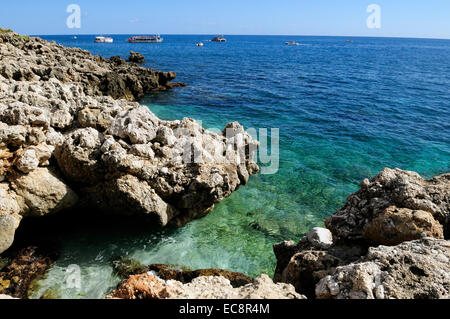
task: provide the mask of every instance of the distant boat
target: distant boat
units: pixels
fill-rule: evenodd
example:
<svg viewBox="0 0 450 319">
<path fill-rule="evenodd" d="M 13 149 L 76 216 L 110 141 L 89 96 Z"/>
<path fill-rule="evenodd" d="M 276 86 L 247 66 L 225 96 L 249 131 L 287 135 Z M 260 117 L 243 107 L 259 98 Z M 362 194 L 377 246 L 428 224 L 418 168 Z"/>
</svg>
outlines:
<svg viewBox="0 0 450 319">
<path fill-rule="evenodd" d="M 133 43 L 159 43 L 163 42 L 163 38 L 159 35 L 155 35 L 153 36 L 133 36 L 127 40 L 128 42 Z"/>
<path fill-rule="evenodd" d="M 288 41 L 290 42 L 285 42 L 286 45 L 291 46 L 298 46 L 301 44 L 294 41 Z"/>
<path fill-rule="evenodd" d="M 73 39 L 76 40 L 77 38 L 77 36 L 73 36 Z"/>
<path fill-rule="evenodd" d="M 97 36 L 94 41 L 96 43 L 113 43 L 113 38 L 109 37 L 99 36 Z"/>
<path fill-rule="evenodd" d="M 196 46 L 201 47 L 205 46 L 204 45 L 203 42 L 200 42 L 196 44 Z"/>
<path fill-rule="evenodd" d="M 355 41 L 353 40 L 346 40 L 346 42 L 347 42 L 351 43 Z"/>
<path fill-rule="evenodd" d="M 210 41 L 215 42 L 225 42 L 227 41 L 226 38 L 225 38 L 222 36 L 217 36 L 219 37 L 215 37 Z"/>
</svg>

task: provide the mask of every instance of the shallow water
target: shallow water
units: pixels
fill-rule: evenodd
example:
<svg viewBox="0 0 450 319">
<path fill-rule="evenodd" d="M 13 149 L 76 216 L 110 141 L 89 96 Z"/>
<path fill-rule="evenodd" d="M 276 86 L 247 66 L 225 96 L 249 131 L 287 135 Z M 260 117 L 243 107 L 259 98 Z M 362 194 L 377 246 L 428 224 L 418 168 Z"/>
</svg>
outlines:
<svg viewBox="0 0 450 319">
<path fill-rule="evenodd" d="M 275 263 L 271 245 L 285 239 L 298 240 L 311 227 L 323 224 L 323 219 L 340 207 L 351 192 L 356 191 L 361 180 L 374 175 L 386 166 L 416 171 L 425 177 L 448 172 L 450 167 L 450 40 L 352 38 L 354 43 L 346 42 L 347 38 L 325 37 L 228 36 L 228 43 L 205 42 L 205 47 L 196 47 L 195 43 L 212 38 L 208 36 L 164 36 L 165 42 L 161 44 L 127 44 L 123 35 L 115 37 L 115 44 L 93 44 L 94 36 L 79 36 L 76 41 L 67 36 L 44 36 L 64 45 L 78 46 L 106 57 L 117 55 L 126 58 L 130 49 L 145 54 L 147 67 L 177 71 L 179 81 L 188 83 L 188 87 L 150 95 L 143 102 L 159 117 L 170 120 L 188 116 L 202 121 L 205 127 L 223 128 L 227 122 L 237 120 L 247 128 L 280 128 L 280 169 L 275 175 L 254 175 L 247 185 L 222 202 L 207 216 L 180 229 L 152 230 L 144 227 L 94 226 L 67 225 L 59 230 L 61 241 L 61 257 L 33 296 L 37 298 L 50 289 L 62 298 L 101 298 L 118 283 L 119 279 L 113 275 L 109 260 L 113 256 L 128 256 L 145 263 L 167 263 L 199 268 L 217 267 L 245 273 L 254 276 L 263 272 L 273 274 Z M 82 277 L 80 290 L 66 288 L 67 267 L 71 264 L 80 265 Z M 305 45 L 292 47 L 285 46 L 284 41 L 294 40 Z"/>
</svg>

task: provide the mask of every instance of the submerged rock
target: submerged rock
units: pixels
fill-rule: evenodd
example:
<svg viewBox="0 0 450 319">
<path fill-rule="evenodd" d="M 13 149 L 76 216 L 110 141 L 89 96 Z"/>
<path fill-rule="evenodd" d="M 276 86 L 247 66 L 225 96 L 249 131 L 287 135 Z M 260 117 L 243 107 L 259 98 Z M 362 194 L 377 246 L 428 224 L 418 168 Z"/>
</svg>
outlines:
<svg viewBox="0 0 450 319">
<path fill-rule="evenodd" d="M 6 294 L 16 298 L 20 298 L 22 299 L 27 298 L 30 292 L 29 290 L 35 281 L 41 278 L 52 264 L 55 257 L 52 253 L 48 253 L 36 247 L 28 247 L 21 250 L 11 261 L 6 267 L 1 270 L 0 275 L 0 294 Z"/>
<path fill-rule="evenodd" d="M 287 284 L 274 284 L 270 278 L 266 275 L 262 275 L 255 279 L 253 282 L 234 289 L 229 280 L 221 276 L 203 276 L 195 278 L 189 283 L 185 284 L 175 280 L 164 280 L 150 272 L 129 277 L 126 281 L 122 282 L 116 290 L 106 298 L 111 299 L 119 298 L 122 299 L 304 299 L 305 297 L 298 294 L 292 286 Z"/>
<path fill-rule="evenodd" d="M 117 56 L 108 60 L 77 48 L 68 48 L 36 38 L 17 39 L 16 33 L 1 33 L 0 39 L 0 161 L 0 254 L 10 246 L 22 216 L 41 216 L 72 208 L 76 205 L 109 214 L 142 216 L 154 224 L 164 226 L 170 223 L 179 226 L 208 214 L 215 205 L 248 181 L 249 177 L 259 169 L 253 159 L 258 143 L 251 138 L 238 123 L 231 123 L 219 134 L 207 131 L 192 119 L 177 121 L 162 121 L 145 106 L 132 102 L 155 90 L 165 90 L 179 84 L 170 82 L 177 76 L 172 72 L 161 72 L 128 64 Z"/>
</svg>

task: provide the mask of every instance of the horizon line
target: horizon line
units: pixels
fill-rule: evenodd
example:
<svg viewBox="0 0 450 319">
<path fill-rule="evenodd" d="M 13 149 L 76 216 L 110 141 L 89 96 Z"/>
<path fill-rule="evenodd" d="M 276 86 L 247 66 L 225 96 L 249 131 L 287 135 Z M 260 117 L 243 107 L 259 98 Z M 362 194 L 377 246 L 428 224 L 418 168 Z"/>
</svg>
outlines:
<svg viewBox="0 0 450 319">
<path fill-rule="evenodd" d="M 228 36 L 280 36 L 303 37 L 332 37 L 355 38 L 376 38 L 399 39 L 412 39 L 435 40 L 450 40 L 450 38 L 431 37 L 397 36 L 380 36 L 358 35 L 312 35 L 304 34 L 306 35 L 296 34 L 297 35 L 291 34 L 244 34 L 228 33 L 230 34 L 222 33 L 155 33 L 162 35 L 169 35 L 210 36 L 215 36 L 219 35 Z M 154 33 L 66 33 L 62 34 L 27 34 L 30 36 L 58 36 L 97 35 L 131 35 L 136 34 L 143 35 L 156 34 Z"/>
</svg>

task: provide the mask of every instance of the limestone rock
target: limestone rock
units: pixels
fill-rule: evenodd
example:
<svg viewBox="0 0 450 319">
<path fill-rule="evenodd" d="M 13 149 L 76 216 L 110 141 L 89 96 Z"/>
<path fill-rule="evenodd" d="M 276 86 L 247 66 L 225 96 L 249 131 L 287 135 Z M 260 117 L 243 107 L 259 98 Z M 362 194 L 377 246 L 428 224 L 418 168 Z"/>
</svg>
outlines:
<svg viewBox="0 0 450 319">
<path fill-rule="evenodd" d="M 144 55 L 141 54 L 137 52 L 131 51 L 130 50 L 130 55 L 128 59 L 129 62 L 138 63 L 145 63 L 145 60 Z"/>
<path fill-rule="evenodd" d="M 17 168 L 21 171 L 25 173 L 28 173 L 35 169 L 39 166 L 39 160 L 36 154 L 35 150 L 29 149 L 24 152 L 18 159 L 15 164 Z"/>
<path fill-rule="evenodd" d="M 363 229 L 363 237 L 377 244 L 390 245 L 395 245 L 403 242 L 426 237 L 431 237 L 443 239 L 443 227 L 433 217 L 431 213 L 420 210 L 413 210 L 405 208 L 398 209 L 394 206 L 390 206 L 384 210 L 385 211 L 365 225 Z"/>
<path fill-rule="evenodd" d="M 337 238 L 352 240 L 356 240 L 364 238 L 364 227 L 367 223 L 376 218 L 385 211 L 385 209 L 391 206 L 413 210 L 419 210 L 431 213 L 436 220 L 444 227 L 444 233 L 448 233 L 450 225 L 450 174 L 445 174 L 429 180 L 424 179 L 414 172 L 385 168 L 376 176 L 370 180 L 366 179 L 361 183 L 361 189 L 357 192 L 348 197 L 347 201 L 344 207 L 339 210 L 326 220 L 325 224 Z"/>
<path fill-rule="evenodd" d="M 382 246 L 370 248 L 368 254 L 359 261 L 342 267 L 338 267 L 334 273 L 322 279 L 316 286 L 316 294 L 318 298 L 387 299 L 432 299 L 441 298 L 448 299 L 450 295 L 450 241 L 427 238 L 418 240 L 405 242 L 394 247 Z"/>
<path fill-rule="evenodd" d="M 181 225 L 210 212 L 215 205 L 247 182 L 249 177 L 259 169 L 253 158 L 257 145 L 238 123 L 228 125 L 232 135 L 208 132 L 193 120 L 186 118 L 180 121 L 161 121 L 147 107 L 135 102 L 151 91 L 171 89 L 177 83 L 170 83 L 177 75 L 172 72 L 161 72 L 127 63 L 119 57 L 106 59 L 77 48 L 68 48 L 36 38 L 19 36 L 13 32 L 0 34 L 0 178 L 0 183 L 6 185 L 2 193 L 4 220 L 9 229 L 2 250 L 11 242 L 12 227 L 10 221 L 11 216 L 41 216 L 71 207 L 77 202 L 102 213 L 147 216 L 150 221 L 163 226 L 168 224 Z"/>
<path fill-rule="evenodd" d="M 19 225 L 20 224 L 21 216 L 17 214 L 11 214 L 4 212 L 0 211 L 0 253 L 4 251 L 9 248 L 12 244 L 14 239 L 15 232 Z"/>
<path fill-rule="evenodd" d="M 23 200 L 26 207 L 22 213 L 22 215 L 36 216 L 42 216 L 48 214 L 57 212 L 61 210 L 71 208 L 77 203 L 78 197 L 65 183 L 50 170 L 46 168 L 38 168 L 28 174 L 19 176 L 12 181 L 12 188 Z"/>
<path fill-rule="evenodd" d="M 108 298 L 134 299 L 304 299 L 305 297 L 298 294 L 291 285 L 285 284 L 274 284 L 270 278 L 266 275 L 262 275 L 257 278 L 251 283 L 241 287 L 233 288 L 228 279 L 220 276 L 204 276 L 195 278 L 191 282 L 186 284 L 173 280 L 165 281 L 156 276 L 151 272 L 143 274 L 130 276 L 126 281 L 122 282 L 119 286 Z"/>
</svg>

